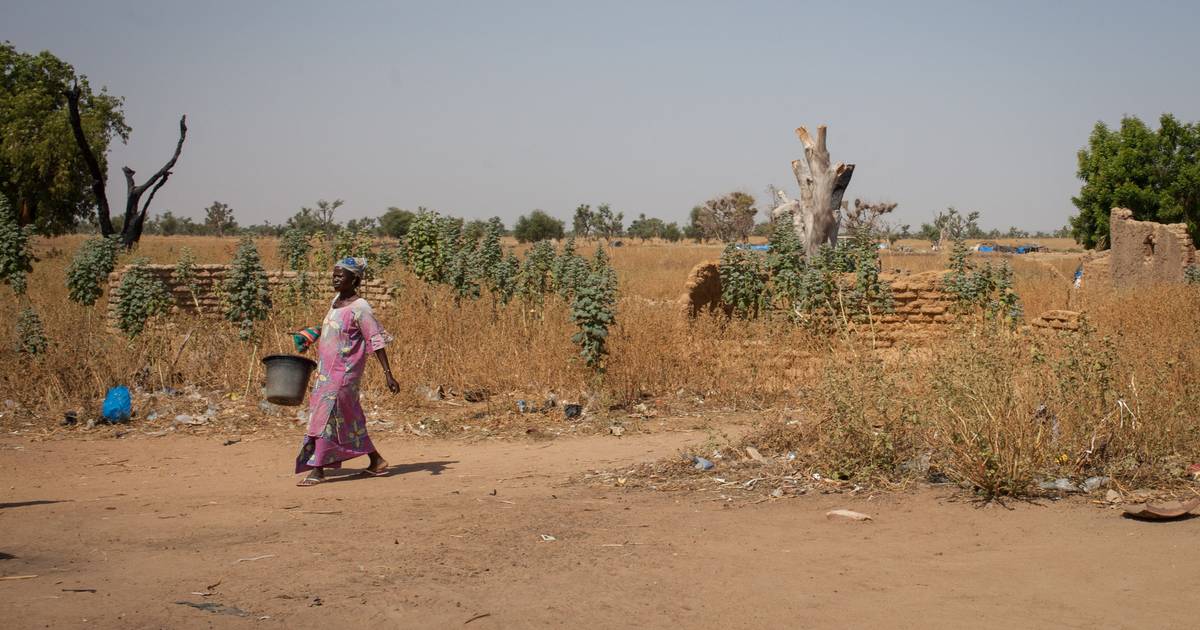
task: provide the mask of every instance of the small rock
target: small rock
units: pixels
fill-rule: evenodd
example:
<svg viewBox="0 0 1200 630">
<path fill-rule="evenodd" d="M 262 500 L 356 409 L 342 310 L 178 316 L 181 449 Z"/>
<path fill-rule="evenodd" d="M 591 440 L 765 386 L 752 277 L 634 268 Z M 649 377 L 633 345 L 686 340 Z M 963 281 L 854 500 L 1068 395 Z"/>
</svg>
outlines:
<svg viewBox="0 0 1200 630">
<path fill-rule="evenodd" d="M 754 460 L 761 463 L 765 463 L 766 459 L 762 455 L 756 448 L 748 446 L 745 449 L 748 455 Z"/>
<path fill-rule="evenodd" d="M 826 517 L 830 519 L 839 518 L 857 521 L 869 521 L 873 519 L 870 516 L 856 511 L 841 509 L 826 512 Z"/>
<path fill-rule="evenodd" d="M 1105 495 L 1105 500 L 1110 503 L 1117 503 L 1121 501 L 1121 496 L 1116 490 L 1109 489 Z"/>
</svg>

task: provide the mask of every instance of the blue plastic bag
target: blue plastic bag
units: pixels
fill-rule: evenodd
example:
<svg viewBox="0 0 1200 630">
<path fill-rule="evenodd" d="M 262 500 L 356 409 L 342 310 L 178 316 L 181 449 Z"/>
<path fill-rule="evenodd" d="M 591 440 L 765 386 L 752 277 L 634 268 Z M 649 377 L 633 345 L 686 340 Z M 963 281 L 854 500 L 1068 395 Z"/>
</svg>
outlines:
<svg viewBox="0 0 1200 630">
<path fill-rule="evenodd" d="M 102 411 L 103 418 L 110 423 L 120 423 L 128 421 L 131 415 L 131 400 L 130 393 L 127 387 L 123 386 L 118 386 L 108 390 L 103 404 Z"/>
</svg>

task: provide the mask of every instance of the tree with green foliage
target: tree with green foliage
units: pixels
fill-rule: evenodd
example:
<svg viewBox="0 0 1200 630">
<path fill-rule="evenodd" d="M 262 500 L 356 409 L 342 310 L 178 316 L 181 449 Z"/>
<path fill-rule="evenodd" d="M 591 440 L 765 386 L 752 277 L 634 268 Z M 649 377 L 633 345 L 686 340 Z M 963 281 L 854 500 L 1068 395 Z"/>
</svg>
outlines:
<svg viewBox="0 0 1200 630">
<path fill-rule="evenodd" d="M 68 298 L 87 307 L 93 305 L 103 293 L 103 288 L 108 276 L 114 269 L 121 246 L 120 241 L 114 237 L 97 236 L 84 241 L 73 257 L 67 269 Z"/>
<path fill-rule="evenodd" d="M 413 212 L 395 207 L 389 207 L 385 213 L 379 218 L 380 229 L 383 234 L 390 237 L 398 239 L 402 238 L 407 234 L 408 230 L 415 216 Z"/>
<path fill-rule="evenodd" d="M 683 237 L 699 242 L 706 240 L 706 236 L 703 228 L 701 224 L 701 215 L 703 211 L 702 206 L 695 206 L 690 210 L 688 224 L 682 229 Z"/>
<path fill-rule="evenodd" d="M 121 99 L 108 94 L 105 89 L 94 92 L 85 76 L 77 74 L 74 68 L 48 51 L 32 54 L 19 52 L 9 41 L 0 44 L 0 193 L 10 204 L 9 212 L 15 212 L 19 225 L 30 225 L 43 234 L 59 234 L 94 215 L 95 200 L 89 168 L 74 139 L 65 94 L 73 84 L 78 85 L 81 128 L 101 170 L 107 172 L 106 157 L 112 140 L 127 141 L 131 129 L 125 122 Z"/>
<path fill-rule="evenodd" d="M 239 337 L 243 340 L 252 339 L 254 322 L 266 319 L 272 305 L 267 277 L 261 262 L 261 258 L 252 238 L 244 236 L 240 241 L 223 287 L 226 298 L 225 318 L 239 327 Z"/>
<path fill-rule="evenodd" d="M 528 216 L 523 215 L 518 218 L 513 230 L 513 234 L 520 243 L 536 242 L 549 239 L 561 239 L 564 235 L 564 225 L 562 221 L 552 217 L 541 210 L 534 209 Z"/>
<path fill-rule="evenodd" d="M 586 204 L 581 204 L 576 208 L 573 219 L 572 230 L 573 235 L 579 238 L 586 238 L 590 236 L 593 223 L 594 223 L 593 213 L 590 206 Z"/>
<path fill-rule="evenodd" d="M 1108 246 L 1109 218 L 1112 208 L 1129 208 L 1136 220 L 1186 224 L 1194 243 L 1200 246 L 1200 123 L 1181 123 L 1170 114 L 1160 116 L 1159 130 L 1152 130 L 1136 116 L 1123 116 L 1119 129 L 1111 130 L 1102 122 L 1097 122 L 1089 138 L 1088 146 L 1078 152 L 1078 176 L 1083 182 L 1079 194 L 1071 199 L 1080 213 L 1070 219 L 1074 238 L 1085 247 Z"/>
<path fill-rule="evenodd" d="M 215 200 L 210 206 L 205 209 L 205 220 L 204 225 L 208 234 L 221 237 L 234 232 L 239 228 L 232 208 L 226 204 Z"/>
<path fill-rule="evenodd" d="M 591 220 L 591 232 L 596 236 L 609 240 L 622 236 L 623 232 L 623 225 L 624 213 L 614 213 L 608 204 L 600 204 L 592 215 Z"/>
<path fill-rule="evenodd" d="M 25 294 L 27 275 L 32 271 L 33 253 L 29 242 L 30 228 L 19 225 L 14 214 L 10 210 L 6 199 L 0 195 L 0 282 L 8 284 L 17 295 Z"/>
<path fill-rule="evenodd" d="M 755 226 L 754 217 L 757 212 L 754 198 L 750 195 L 737 191 L 708 200 L 705 204 L 694 209 L 695 219 L 701 231 L 706 238 L 713 238 L 727 243 L 735 241 L 745 241 Z"/>
<path fill-rule="evenodd" d="M 765 305 L 767 280 L 767 273 L 759 256 L 754 252 L 742 248 L 733 243 L 728 243 L 721 254 L 719 268 L 722 296 L 722 302 L 732 308 L 736 315 L 749 318 L 757 316 Z"/>
</svg>

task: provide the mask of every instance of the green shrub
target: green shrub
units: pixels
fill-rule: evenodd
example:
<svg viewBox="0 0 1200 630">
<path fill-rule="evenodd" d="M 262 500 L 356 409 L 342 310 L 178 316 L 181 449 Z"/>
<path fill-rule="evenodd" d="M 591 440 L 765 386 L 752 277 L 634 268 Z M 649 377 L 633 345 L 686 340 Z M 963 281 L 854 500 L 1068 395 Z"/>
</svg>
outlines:
<svg viewBox="0 0 1200 630">
<path fill-rule="evenodd" d="M 615 308 L 617 296 L 616 272 L 611 268 L 602 247 L 598 247 L 592 266 L 573 289 L 573 298 L 571 302 L 571 316 L 578 330 L 572 337 L 572 342 L 580 347 L 580 355 L 588 367 L 599 373 L 604 373 L 604 361 L 608 351 L 606 343 L 609 329 L 615 321 Z"/>
<path fill-rule="evenodd" d="M 48 348 L 48 344 L 40 318 L 32 307 L 27 306 L 19 313 L 16 324 L 17 349 L 21 354 L 32 357 L 45 353 Z"/>
<path fill-rule="evenodd" d="M 149 318 L 168 312 L 172 303 L 171 297 L 166 286 L 146 267 L 147 261 L 139 258 L 123 275 L 119 290 L 120 294 L 116 304 L 117 322 L 118 327 L 126 336 L 133 338 L 142 333 Z"/>
<path fill-rule="evenodd" d="M 253 322 L 265 319 L 269 313 L 271 302 L 268 281 L 257 249 L 252 238 L 244 237 L 240 242 L 224 285 L 227 304 L 225 315 L 227 320 L 239 326 L 239 337 L 245 341 L 253 336 Z"/>
<path fill-rule="evenodd" d="M 97 236 L 84 241 L 69 265 L 67 271 L 67 283 L 69 299 L 86 306 L 94 305 L 103 293 L 103 286 L 108 276 L 114 269 L 121 245 L 118 238 Z"/>
<path fill-rule="evenodd" d="M 186 288 L 198 311 L 199 307 L 198 294 L 200 289 L 197 277 L 195 258 L 190 248 L 184 247 L 181 250 L 180 257 L 176 264 L 173 274 L 174 279 L 177 284 Z"/>
<path fill-rule="evenodd" d="M 19 226 L 3 195 L 0 195 L 0 282 L 10 285 L 15 294 L 20 295 L 25 294 L 27 274 L 32 271 L 33 255 L 29 244 L 30 228 Z"/>
<path fill-rule="evenodd" d="M 730 242 L 722 252 L 719 265 L 723 302 L 734 310 L 735 314 L 742 317 L 756 317 L 765 304 L 766 296 L 767 276 L 762 259 L 754 252 L 740 248 Z"/>
</svg>

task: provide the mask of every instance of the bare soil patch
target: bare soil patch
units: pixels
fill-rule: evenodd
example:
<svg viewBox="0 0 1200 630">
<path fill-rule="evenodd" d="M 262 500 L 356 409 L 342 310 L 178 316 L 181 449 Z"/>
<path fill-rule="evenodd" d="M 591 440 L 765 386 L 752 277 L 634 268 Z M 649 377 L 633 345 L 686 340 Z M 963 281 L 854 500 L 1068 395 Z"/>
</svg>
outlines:
<svg viewBox="0 0 1200 630">
<path fill-rule="evenodd" d="M 380 445 L 396 471 L 383 479 L 355 479 L 345 474 L 315 488 L 296 488 L 290 471 L 297 440 L 274 436 L 227 445 L 220 436 L 167 436 L 157 439 L 31 441 L 11 435 L 0 442 L 5 481 L 0 492 L 0 577 L 37 576 L 0 581 L 0 612 L 9 627 L 427 627 L 835 627 L 1185 627 L 1192 621 L 1187 607 L 1200 574 L 1199 519 L 1157 524 L 1131 521 L 1081 500 L 978 508 L 952 491 L 925 487 L 899 493 L 822 494 L 738 505 L 709 494 L 574 484 L 579 474 L 661 460 L 705 438 L 700 432 L 674 431 L 540 440 L 423 440 L 381 436 Z M 826 511 L 846 508 L 872 515 L 870 523 L 828 520 Z"/>
</svg>

